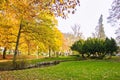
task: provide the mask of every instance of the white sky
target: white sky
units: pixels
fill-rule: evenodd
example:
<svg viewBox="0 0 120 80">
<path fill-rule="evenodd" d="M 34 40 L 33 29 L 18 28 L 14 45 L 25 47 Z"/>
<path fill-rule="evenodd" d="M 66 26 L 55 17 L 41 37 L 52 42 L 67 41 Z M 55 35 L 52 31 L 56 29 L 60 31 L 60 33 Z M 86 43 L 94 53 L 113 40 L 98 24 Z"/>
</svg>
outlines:
<svg viewBox="0 0 120 80">
<path fill-rule="evenodd" d="M 81 26 L 81 31 L 85 37 L 90 37 L 92 34 L 91 33 L 95 32 L 95 27 L 97 26 L 100 15 L 103 14 L 103 21 L 105 34 L 109 37 L 114 37 L 115 39 L 115 28 L 110 26 L 109 22 L 108 24 L 107 22 L 107 18 L 109 15 L 109 11 L 107 11 L 111 8 L 111 4 L 113 0 L 80 0 L 81 2 L 81 6 L 77 8 L 77 12 L 76 10 L 75 14 L 72 15 L 70 14 L 68 19 L 67 20 L 61 19 L 63 18 L 58 18 L 58 29 L 62 31 L 60 32 L 69 33 L 67 32 L 71 33 L 72 31 L 71 26 L 74 26 L 74 24 L 80 24 Z"/>
</svg>

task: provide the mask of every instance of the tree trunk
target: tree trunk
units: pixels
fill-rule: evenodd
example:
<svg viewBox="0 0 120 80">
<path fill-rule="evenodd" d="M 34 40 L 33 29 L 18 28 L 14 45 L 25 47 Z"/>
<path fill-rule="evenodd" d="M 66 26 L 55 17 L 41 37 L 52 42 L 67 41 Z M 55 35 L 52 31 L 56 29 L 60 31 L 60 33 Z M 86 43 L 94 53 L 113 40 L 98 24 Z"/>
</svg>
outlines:
<svg viewBox="0 0 120 80">
<path fill-rule="evenodd" d="M 22 21 L 21 19 L 20 26 L 18 33 L 16 44 L 15 49 L 13 60 L 13 66 L 15 66 L 16 60 L 16 56 L 18 53 L 18 49 L 20 37 L 21 33 L 22 25 Z"/>
<path fill-rule="evenodd" d="M 7 58 L 6 57 L 6 50 L 7 50 L 5 46 L 3 53 L 3 59 Z"/>
<path fill-rule="evenodd" d="M 30 43 L 28 43 L 28 55 L 30 55 Z"/>
<path fill-rule="evenodd" d="M 56 56 L 56 51 L 53 50 L 54 56 L 55 58 Z"/>
<path fill-rule="evenodd" d="M 30 55 L 30 49 L 28 47 L 28 55 Z"/>
<path fill-rule="evenodd" d="M 90 56 L 90 54 L 87 54 L 87 58 L 91 57 Z"/>
<path fill-rule="evenodd" d="M 109 53 L 109 58 L 107 59 L 111 59 L 112 57 L 112 53 Z"/>
<path fill-rule="evenodd" d="M 49 57 L 51 57 L 51 49 L 49 47 Z"/>
<path fill-rule="evenodd" d="M 82 58 L 85 58 L 84 54 L 82 54 Z"/>
<path fill-rule="evenodd" d="M 56 57 L 59 57 L 59 52 L 56 52 Z"/>
</svg>

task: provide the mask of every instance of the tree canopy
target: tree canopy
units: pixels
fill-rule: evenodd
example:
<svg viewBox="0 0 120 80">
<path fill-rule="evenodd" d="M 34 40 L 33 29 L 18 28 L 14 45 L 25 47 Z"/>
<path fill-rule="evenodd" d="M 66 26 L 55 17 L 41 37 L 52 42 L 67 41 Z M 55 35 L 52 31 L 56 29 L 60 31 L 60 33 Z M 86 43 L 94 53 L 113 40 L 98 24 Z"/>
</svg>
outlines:
<svg viewBox="0 0 120 80">
<path fill-rule="evenodd" d="M 57 22 L 55 18 L 57 16 L 61 16 L 62 18 L 66 18 L 68 13 L 71 11 L 73 13 L 76 11 L 75 7 L 80 4 L 79 0 L 1 0 L 0 3 L 0 21 L 3 21 L 0 23 L 1 27 L 6 27 L 8 24 L 13 29 L 12 34 L 15 35 L 15 39 L 14 39 L 16 44 L 14 44 L 15 48 L 15 52 L 14 56 L 13 63 L 15 63 L 16 56 L 18 52 L 19 46 L 20 44 L 25 42 L 25 40 L 29 42 L 32 39 L 34 44 L 34 40 L 38 40 L 38 41 L 48 45 L 50 41 L 52 45 L 53 41 L 54 42 L 54 44 L 58 45 L 58 43 L 55 43 L 55 42 L 59 42 L 60 38 L 59 41 L 56 36 L 57 35 L 52 36 L 52 34 L 55 34 L 61 35 L 58 30 L 54 28 L 56 26 L 57 26 Z M 60 47 L 61 43 L 59 43 L 59 45 Z M 41 28 L 43 29 L 45 30 L 41 30 Z M 6 21 L 6 23 L 3 22 Z M 0 34 L 4 34 L 2 33 L 0 33 Z M 53 40 L 50 39 L 53 38 Z M 56 33 L 51 33 L 54 32 Z M 4 28 L 0 28 L 2 29 Z M 53 31 L 53 27 L 54 29 Z M 44 36 L 43 34 L 44 32 Z"/>
<path fill-rule="evenodd" d="M 82 54 L 83 57 L 86 57 L 83 55 L 88 55 L 88 57 L 92 57 L 103 58 L 104 56 L 110 54 L 108 55 L 112 55 L 115 51 L 116 53 L 118 49 L 118 47 L 115 40 L 112 38 L 111 39 L 107 38 L 105 40 L 97 38 L 88 38 L 88 39 L 84 41 L 85 40 L 80 40 L 76 42 L 72 45 L 71 49 L 77 51 L 81 54 Z"/>
<path fill-rule="evenodd" d="M 120 26 L 119 28 L 120 24 L 120 0 L 113 0 L 111 7 L 109 10 L 109 14 L 108 21 L 112 26 L 118 27 L 118 29 L 116 30 L 117 40 L 119 44 L 120 42 L 120 35 L 119 37 L 120 33 Z"/>
</svg>

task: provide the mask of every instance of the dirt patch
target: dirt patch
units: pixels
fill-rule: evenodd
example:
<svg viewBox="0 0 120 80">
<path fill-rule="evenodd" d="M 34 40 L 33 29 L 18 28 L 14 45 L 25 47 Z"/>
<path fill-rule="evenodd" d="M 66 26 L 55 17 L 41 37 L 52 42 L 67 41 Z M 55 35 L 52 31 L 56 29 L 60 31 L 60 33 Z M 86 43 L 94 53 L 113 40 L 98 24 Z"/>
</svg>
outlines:
<svg viewBox="0 0 120 80">
<path fill-rule="evenodd" d="M 0 53 L 0 62 L 12 61 L 11 60 L 13 59 L 13 55 L 6 55 L 6 59 L 1 58 L 3 57 Z M 44 58 L 41 56 L 36 57 L 35 55 L 26 55 L 26 59 L 33 59 L 40 58 Z"/>
<path fill-rule="evenodd" d="M 3 57 L 4 56 L 0 55 L 0 60 L 11 60 L 13 59 L 13 55 L 6 55 L 6 59 L 3 59 Z"/>
</svg>

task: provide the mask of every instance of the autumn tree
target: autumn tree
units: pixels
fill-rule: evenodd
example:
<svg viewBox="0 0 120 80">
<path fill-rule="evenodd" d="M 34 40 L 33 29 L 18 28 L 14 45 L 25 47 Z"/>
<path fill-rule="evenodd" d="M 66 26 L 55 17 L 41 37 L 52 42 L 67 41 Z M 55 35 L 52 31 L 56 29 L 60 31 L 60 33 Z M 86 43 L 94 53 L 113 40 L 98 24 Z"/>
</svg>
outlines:
<svg viewBox="0 0 120 80">
<path fill-rule="evenodd" d="M 37 24 L 35 19 L 33 22 L 29 22 L 29 25 L 28 22 L 26 22 L 24 23 L 25 27 L 24 26 L 21 32 L 21 41 L 23 38 L 23 42 L 20 41 L 20 43 L 26 43 L 27 44 L 28 48 L 31 42 L 32 44 L 34 41 L 36 45 L 35 49 L 37 46 L 40 48 L 39 43 L 41 44 L 41 43 L 47 46 L 48 46 L 48 41 L 49 39 L 53 39 L 54 32 L 53 34 L 54 31 L 52 31 L 55 26 L 56 28 L 57 22 L 57 20 L 56 20 L 54 15 L 48 14 L 46 12 L 42 12 L 40 13 L 44 15 L 39 15 L 38 18 L 43 19 L 41 21 L 37 20 L 38 23 Z M 30 48 L 29 47 L 28 50 L 28 52 L 30 52 Z"/>
<path fill-rule="evenodd" d="M 70 48 L 75 41 L 75 36 L 71 33 L 63 33 L 63 42 L 62 51 L 65 53 L 69 53 L 70 49 Z"/>
<path fill-rule="evenodd" d="M 56 28 L 53 29 L 54 34 L 53 41 L 53 45 L 52 50 L 56 56 L 57 58 L 59 56 L 59 52 L 60 52 L 63 45 L 63 34 Z M 51 45 L 52 45 L 52 44 L 51 43 Z"/>
<path fill-rule="evenodd" d="M 4 47 L 3 55 L 3 59 L 5 59 L 6 51 L 8 50 L 12 50 L 10 49 L 14 46 L 13 45 L 15 42 L 16 34 L 15 36 L 16 32 L 16 31 L 13 30 L 16 29 L 14 24 L 10 23 L 13 22 L 13 21 L 14 20 L 10 19 L 11 17 L 9 13 L 8 16 L 7 14 L 4 18 L 1 14 L 0 19 L 1 23 L 0 24 L 0 36 L 1 34 L 0 39 L 0 43 L 2 47 Z M 16 23 L 15 21 L 14 23 Z M 8 17 L 9 17 L 9 18 L 8 18 Z"/>
<path fill-rule="evenodd" d="M 71 42 L 68 36 L 70 35 L 66 35 L 69 33 L 62 33 L 63 35 L 63 43 L 61 52 L 63 53 L 69 50 L 70 48 Z"/>
<path fill-rule="evenodd" d="M 43 20 L 38 18 L 37 20 L 38 14 L 41 14 L 38 12 L 42 11 L 52 15 L 55 14 L 56 16 L 60 16 L 64 18 L 66 18 L 67 13 L 68 9 L 73 9 L 73 13 L 72 11 L 73 14 L 75 10 L 74 10 L 77 4 L 79 4 L 79 0 L 70 0 L 66 1 L 60 0 L 35 0 L 29 1 L 31 0 L 2 0 L 0 4 L 1 10 L 1 11 L 4 15 L 5 17 L 5 15 L 10 13 L 11 15 L 12 13 L 12 18 L 17 20 L 18 22 L 19 23 L 15 26 L 18 26 L 18 31 L 16 43 L 15 52 L 13 60 L 14 65 L 15 63 L 16 57 L 18 50 L 19 43 L 22 29 L 23 29 L 24 25 L 23 26 L 24 20 L 30 22 L 36 19 L 37 21 L 36 20 L 36 24 L 38 20 L 39 21 Z"/>
<path fill-rule="evenodd" d="M 31 49 L 33 48 L 31 47 L 36 48 L 40 51 L 35 50 L 37 51 L 35 52 L 39 52 L 44 51 L 45 49 L 45 48 L 49 50 L 49 55 L 49 57 L 51 53 L 50 52 L 53 51 L 55 52 L 56 50 L 58 51 L 62 44 L 61 37 L 62 39 L 62 35 L 60 31 L 56 28 L 57 24 L 57 19 L 56 21 L 54 14 L 53 16 L 44 12 L 40 12 L 44 15 L 39 15 L 39 18 L 43 19 L 42 20 L 40 24 L 38 20 L 38 23 L 34 24 L 34 22 L 29 22 L 29 24 L 25 23 L 27 22 L 23 23 L 26 26 L 22 29 L 21 33 L 20 44 L 20 48 L 23 47 L 24 47 L 22 50 L 22 52 L 24 48 L 24 53 L 25 51 L 25 49 L 28 49 L 26 51 L 29 51 L 27 53 L 31 54 L 29 53 L 31 52 L 30 47 Z M 35 45 L 33 46 L 29 46 L 31 45 Z M 26 48 L 25 47 L 27 46 L 27 48 Z M 41 46 L 42 44 L 42 48 Z M 42 49 L 43 46 L 43 50 Z"/>
</svg>

